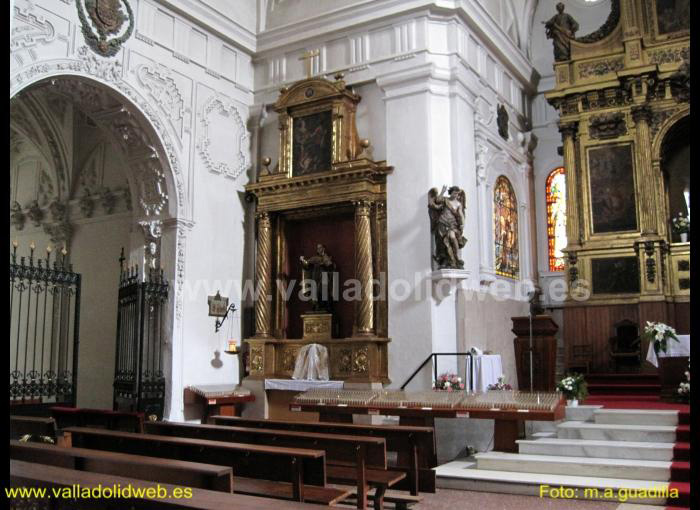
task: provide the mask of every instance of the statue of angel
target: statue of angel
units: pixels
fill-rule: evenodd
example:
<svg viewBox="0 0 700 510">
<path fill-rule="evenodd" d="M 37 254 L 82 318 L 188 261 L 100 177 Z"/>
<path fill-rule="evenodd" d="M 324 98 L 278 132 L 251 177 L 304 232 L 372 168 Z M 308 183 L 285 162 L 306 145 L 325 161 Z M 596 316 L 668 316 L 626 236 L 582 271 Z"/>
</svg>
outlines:
<svg viewBox="0 0 700 510">
<path fill-rule="evenodd" d="M 435 253 L 433 257 L 439 269 L 446 268 L 463 269 L 464 263 L 459 256 L 460 249 L 464 247 L 467 241 L 463 234 L 466 205 L 465 191 L 455 186 L 448 188 L 444 186 L 439 194 L 437 188 L 432 188 L 428 193 L 431 228 L 435 241 Z M 444 195 L 447 190 L 447 196 Z"/>
</svg>

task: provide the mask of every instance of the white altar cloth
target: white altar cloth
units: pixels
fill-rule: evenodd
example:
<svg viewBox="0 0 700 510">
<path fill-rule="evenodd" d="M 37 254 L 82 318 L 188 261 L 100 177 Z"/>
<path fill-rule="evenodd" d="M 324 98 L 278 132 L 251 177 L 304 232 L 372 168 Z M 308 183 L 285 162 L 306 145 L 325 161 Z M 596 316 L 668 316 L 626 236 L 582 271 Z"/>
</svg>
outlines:
<svg viewBox="0 0 700 510">
<path fill-rule="evenodd" d="M 299 392 L 306 391 L 310 389 L 342 389 L 344 382 L 341 380 L 330 380 L 278 379 L 265 379 L 264 386 L 265 390 L 272 390 L 295 391 Z"/>
<path fill-rule="evenodd" d="M 465 382 L 466 389 L 470 391 L 481 392 L 487 391 L 488 386 L 497 383 L 499 377 L 503 374 L 501 356 L 497 354 L 493 355 L 473 356 L 474 375 L 473 380 L 473 388 L 469 388 L 469 363 L 467 363 L 467 379 Z"/>
<path fill-rule="evenodd" d="M 672 339 L 667 339 L 667 352 L 659 352 L 658 357 L 681 357 L 690 356 L 690 335 L 677 335 L 678 342 Z M 654 349 L 654 342 L 650 341 L 646 360 L 656 367 L 658 367 L 658 362 L 657 355 Z"/>
</svg>

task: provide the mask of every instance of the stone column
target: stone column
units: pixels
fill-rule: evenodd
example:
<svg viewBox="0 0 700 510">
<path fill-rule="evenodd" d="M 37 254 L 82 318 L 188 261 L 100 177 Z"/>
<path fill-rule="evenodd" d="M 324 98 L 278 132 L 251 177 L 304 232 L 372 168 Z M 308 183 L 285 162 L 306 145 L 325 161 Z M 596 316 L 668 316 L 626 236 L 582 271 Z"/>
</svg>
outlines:
<svg viewBox="0 0 700 510">
<path fill-rule="evenodd" d="M 640 199 L 644 205 L 641 209 L 640 227 L 642 235 L 654 234 L 658 232 L 657 224 L 656 189 L 652 163 L 651 138 L 649 124 L 653 113 L 650 107 L 645 104 L 631 108 L 631 113 L 636 126 L 636 145 L 638 156 L 639 169 L 637 173 L 639 184 Z"/>
<path fill-rule="evenodd" d="M 271 299 L 270 299 L 272 288 L 272 255 L 271 224 L 269 215 L 266 211 L 258 214 L 258 232 L 256 266 L 256 282 L 257 288 L 255 304 L 255 337 L 270 337 L 271 325 Z"/>
<path fill-rule="evenodd" d="M 361 299 L 356 309 L 355 324 L 355 335 L 368 336 L 373 335 L 373 289 L 372 246 L 370 216 L 371 210 L 371 202 L 362 200 L 355 203 L 355 276 L 361 286 Z"/>
<path fill-rule="evenodd" d="M 491 254 L 492 244 L 490 240 L 490 234 L 493 228 L 488 209 L 493 207 L 493 201 L 490 190 L 490 186 L 487 182 L 486 166 L 488 158 L 489 150 L 485 140 L 478 138 L 476 140 L 476 166 L 477 206 L 479 241 L 479 280 L 482 285 L 488 285 L 495 280 L 495 274 L 493 270 L 493 265 L 490 254 Z"/>
<path fill-rule="evenodd" d="M 567 215 L 566 219 L 567 241 L 568 239 L 567 248 L 570 249 L 580 246 L 581 234 L 580 229 L 579 212 L 578 181 L 580 177 L 576 165 L 576 154 L 575 141 L 578 134 L 578 122 L 572 122 L 568 123 L 561 123 L 559 127 L 563 140 L 563 153 L 566 181 L 566 201 Z"/>
</svg>

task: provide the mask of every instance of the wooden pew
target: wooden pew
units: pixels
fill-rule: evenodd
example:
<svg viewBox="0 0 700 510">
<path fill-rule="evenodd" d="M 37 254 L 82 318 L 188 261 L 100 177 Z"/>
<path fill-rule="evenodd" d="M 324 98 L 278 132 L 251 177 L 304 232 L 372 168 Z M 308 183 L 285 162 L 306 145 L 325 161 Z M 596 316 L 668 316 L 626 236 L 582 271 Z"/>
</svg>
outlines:
<svg viewBox="0 0 700 510">
<path fill-rule="evenodd" d="M 386 446 L 383 438 L 311 432 L 277 430 L 183 423 L 159 422 L 152 422 L 145 425 L 145 431 L 152 434 L 179 437 L 185 437 L 219 441 L 228 441 L 255 444 L 277 445 L 290 447 L 322 449 L 326 454 L 328 479 L 333 483 L 356 484 L 358 497 L 357 508 L 366 508 L 368 486 L 376 487 L 374 499 L 376 509 L 383 506 L 383 496 L 387 489 L 406 477 L 404 472 L 387 470 Z"/>
<path fill-rule="evenodd" d="M 15 415 L 10 415 L 10 439 L 18 439 L 23 436 L 29 435 L 35 438 L 42 437 L 50 437 L 55 443 L 56 439 L 56 425 L 54 419 L 50 417 L 22 416 Z"/>
<path fill-rule="evenodd" d="M 50 465 L 83 471 L 123 476 L 156 482 L 160 482 L 232 493 L 233 489 L 233 479 L 231 467 L 168 459 L 80 448 L 64 448 L 48 444 L 24 443 L 17 441 L 10 441 L 10 458 L 23 461 Z"/>
<path fill-rule="evenodd" d="M 99 498 L 99 510 L 123 510 L 127 508 L 135 510 L 170 510 L 179 509 L 210 510 L 271 510 L 321 510 L 321 506 L 289 501 L 274 501 L 264 498 L 194 488 L 190 488 L 190 497 L 174 497 L 175 491 L 184 489 L 172 484 L 152 482 L 125 477 L 80 471 L 59 467 L 14 460 L 10 460 L 10 487 L 34 487 L 61 490 L 70 490 L 77 486 L 83 489 L 92 489 L 98 487 L 118 487 L 122 489 L 129 487 L 133 493 L 148 489 L 165 491 L 168 497 L 152 499 L 143 494 L 134 494 L 128 498 Z M 97 508 L 95 499 L 72 499 L 52 498 L 46 502 L 48 510 L 93 510 Z M 28 508 L 24 500 L 10 500 L 10 508 Z"/>
<path fill-rule="evenodd" d="M 70 427 L 83 427 L 102 428 L 110 430 L 117 430 L 129 432 L 142 432 L 144 419 L 144 414 L 139 412 L 131 412 L 115 411 L 104 409 L 74 408 L 55 406 L 51 408 L 51 414 L 55 421 L 57 429 L 60 430 Z"/>
<path fill-rule="evenodd" d="M 434 429 L 430 427 L 416 426 L 370 425 L 326 422 L 302 422 L 222 416 L 212 416 L 209 420 L 212 424 L 252 428 L 280 429 L 284 430 L 381 437 L 385 439 L 387 452 L 397 452 L 397 463 L 389 469 L 407 472 L 407 480 L 400 482 L 393 488 L 397 489 L 410 490 L 411 495 L 416 495 L 420 492 L 435 493 L 435 472 L 433 468 L 437 466 L 437 455 Z"/>
<path fill-rule="evenodd" d="M 332 504 L 348 495 L 346 491 L 326 487 L 325 453 L 321 450 L 266 446 L 174 437 L 74 427 L 65 430 L 70 446 L 86 448 L 213 464 L 232 467 L 234 475 L 234 492 L 254 494 L 283 499 L 287 498 L 299 501 L 311 501 Z"/>
</svg>

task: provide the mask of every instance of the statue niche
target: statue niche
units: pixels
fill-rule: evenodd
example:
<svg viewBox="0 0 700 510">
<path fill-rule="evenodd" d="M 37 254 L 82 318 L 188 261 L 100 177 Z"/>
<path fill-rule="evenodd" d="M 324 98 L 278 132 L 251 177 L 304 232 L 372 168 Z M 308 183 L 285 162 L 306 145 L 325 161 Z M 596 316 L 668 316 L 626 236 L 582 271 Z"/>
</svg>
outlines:
<svg viewBox="0 0 700 510">
<path fill-rule="evenodd" d="M 300 261 L 302 269 L 302 293 L 306 298 L 311 300 L 313 307 L 313 312 L 320 313 L 332 313 L 334 281 L 336 274 L 336 266 L 323 244 L 318 244 L 315 255 L 308 257 L 300 256 Z"/>
<path fill-rule="evenodd" d="M 434 249 L 433 260 L 437 263 L 438 269 L 448 268 L 463 269 L 465 263 L 460 257 L 460 251 L 465 245 L 467 240 L 463 235 L 465 216 L 466 200 L 464 191 L 456 186 L 449 187 L 443 186 L 442 191 L 438 193 L 437 188 L 433 188 L 428 192 L 429 204 L 429 212 L 431 223 L 431 231 L 434 237 Z M 448 195 L 444 196 L 446 190 Z"/>
</svg>

